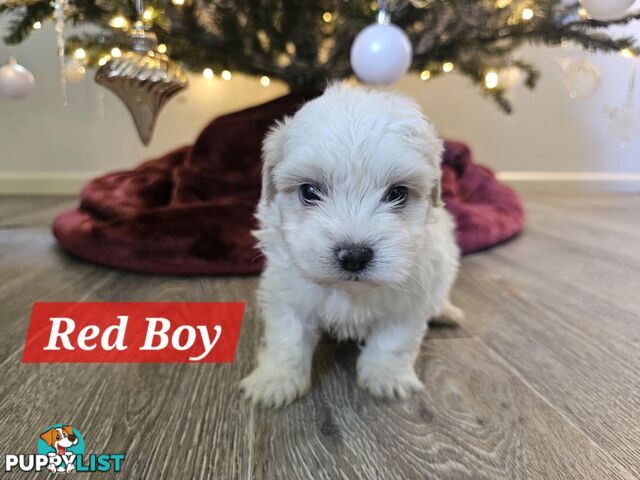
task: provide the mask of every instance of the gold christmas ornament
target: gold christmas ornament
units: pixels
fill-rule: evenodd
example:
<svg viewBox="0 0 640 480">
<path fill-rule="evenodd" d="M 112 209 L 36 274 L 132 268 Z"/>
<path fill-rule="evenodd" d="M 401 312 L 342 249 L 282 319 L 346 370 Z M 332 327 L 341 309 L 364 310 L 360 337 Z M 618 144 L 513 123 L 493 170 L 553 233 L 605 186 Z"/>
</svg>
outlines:
<svg viewBox="0 0 640 480">
<path fill-rule="evenodd" d="M 183 69 L 172 61 L 165 55 L 157 52 L 157 37 L 151 32 L 147 31 L 142 22 L 138 21 L 134 25 L 130 34 L 132 41 L 132 51 L 124 52 L 118 57 L 112 57 L 96 71 L 95 81 L 99 84 L 106 87 L 121 99 L 129 111 L 134 121 L 141 140 L 144 145 L 149 145 L 158 116 L 166 103 L 177 93 L 188 86 L 188 79 Z"/>
</svg>

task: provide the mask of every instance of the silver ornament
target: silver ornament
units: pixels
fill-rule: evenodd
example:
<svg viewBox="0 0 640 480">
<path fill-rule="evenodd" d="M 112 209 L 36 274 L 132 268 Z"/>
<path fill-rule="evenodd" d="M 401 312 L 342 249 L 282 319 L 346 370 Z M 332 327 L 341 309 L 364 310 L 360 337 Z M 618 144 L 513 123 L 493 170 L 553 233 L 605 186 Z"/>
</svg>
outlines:
<svg viewBox="0 0 640 480">
<path fill-rule="evenodd" d="M 35 81 L 31 72 L 23 66 L 17 63 L 13 56 L 6 65 L 0 67 L 0 94 L 4 95 L 12 99 L 20 99 L 26 97 L 31 94 L 35 85 Z"/>
<path fill-rule="evenodd" d="M 120 57 L 111 59 L 96 72 L 95 81 L 99 84 L 106 87 L 121 99 L 132 116 L 141 140 L 144 145 L 149 145 L 159 113 L 169 99 L 188 85 L 188 79 L 183 69 L 169 59 L 169 57 L 156 51 L 157 39 L 153 33 L 147 31 L 141 22 L 136 22 L 131 33 L 133 50 L 125 53 Z"/>
</svg>

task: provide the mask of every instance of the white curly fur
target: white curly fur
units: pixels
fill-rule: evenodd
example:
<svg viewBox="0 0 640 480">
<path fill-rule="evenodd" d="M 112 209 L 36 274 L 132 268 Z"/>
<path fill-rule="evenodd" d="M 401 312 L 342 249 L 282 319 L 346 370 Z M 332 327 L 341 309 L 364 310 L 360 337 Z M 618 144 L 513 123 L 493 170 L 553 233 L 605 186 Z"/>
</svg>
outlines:
<svg viewBox="0 0 640 480">
<path fill-rule="evenodd" d="M 357 384 L 378 396 L 403 398 L 423 387 L 413 368 L 429 319 L 450 308 L 448 297 L 457 272 L 459 253 L 453 236 L 453 220 L 439 202 L 441 142 L 415 102 L 401 95 L 335 86 L 272 129 L 264 142 L 263 192 L 257 213 L 261 228 L 254 233 L 267 260 L 257 296 L 265 317 L 265 332 L 257 368 L 240 383 L 246 397 L 265 406 L 281 406 L 294 400 L 310 387 L 312 355 L 321 331 L 328 330 L 339 338 L 354 338 L 365 342 L 357 364 Z M 346 243 L 369 244 L 375 254 L 367 270 L 356 275 L 343 271 L 335 259 L 335 246 Z M 323 199 L 315 205 L 304 205 L 299 198 L 300 185 L 313 182 L 323 187 Z M 395 208 L 383 201 L 386 191 L 397 185 L 409 187 L 409 199 L 403 208 Z"/>
</svg>

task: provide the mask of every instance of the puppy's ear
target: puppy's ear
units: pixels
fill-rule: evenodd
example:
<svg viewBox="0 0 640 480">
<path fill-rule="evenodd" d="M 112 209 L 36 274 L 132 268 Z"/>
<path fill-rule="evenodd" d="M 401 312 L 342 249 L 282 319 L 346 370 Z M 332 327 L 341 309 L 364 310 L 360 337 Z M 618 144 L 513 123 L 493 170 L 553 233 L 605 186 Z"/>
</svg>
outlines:
<svg viewBox="0 0 640 480">
<path fill-rule="evenodd" d="M 63 431 L 69 435 L 73 435 L 73 429 L 71 425 L 63 425 L 62 427 Z"/>
<path fill-rule="evenodd" d="M 430 137 L 429 148 L 431 152 L 428 156 L 428 161 L 435 172 L 437 172 L 431 191 L 430 196 L 431 205 L 436 208 L 444 206 L 441 197 L 442 189 L 441 185 L 442 177 L 441 163 L 444 150 L 444 143 L 437 135 L 433 128 L 429 123 L 428 135 L 426 136 Z"/>
<path fill-rule="evenodd" d="M 55 441 L 57 431 L 53 428 L 48 431 L 43 433 L 40 435 L 41 439 L 45 441 L 49 446 L 53 446 Z"/>
<path fill-rule="evenodd" d="M 286 116 L 282 121 L 277 122 L 270 130 L 263 141 L 262 154 L 263 152 L 262 185 L 261 201 L 267 204 L 271 202 L 275 196 L 276 190 L 274 179 L 274 170 L 277 163 L 283 159 L 284 141 L 285 133 L 291 118 Z"/>
<path fill-rule="evenodd" d="M 432 206 L 438 208 L 444 206 L 441 197 L 441 178 L 437 178 L 436 182 L 431 191 L 430 199 Z"/>
</svg>

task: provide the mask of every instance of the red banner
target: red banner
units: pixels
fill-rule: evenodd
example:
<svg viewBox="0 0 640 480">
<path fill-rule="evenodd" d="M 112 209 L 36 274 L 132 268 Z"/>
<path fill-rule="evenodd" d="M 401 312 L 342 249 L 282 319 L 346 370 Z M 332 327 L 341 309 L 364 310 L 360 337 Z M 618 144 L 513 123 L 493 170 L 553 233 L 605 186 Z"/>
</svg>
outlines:
<svg viewBox="0 0 640 480">
<path fill-rule="evenodd" d="M 33 306 L 22 362 L 30 363 L 226 363 L 233 362 L 244 310 L 244 303 L 236 302 L 68 302 L 37 302 Z"/>
</svg>

